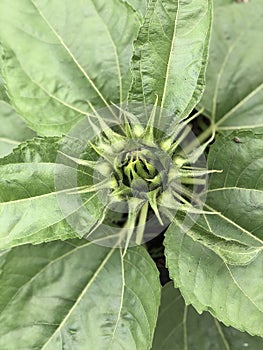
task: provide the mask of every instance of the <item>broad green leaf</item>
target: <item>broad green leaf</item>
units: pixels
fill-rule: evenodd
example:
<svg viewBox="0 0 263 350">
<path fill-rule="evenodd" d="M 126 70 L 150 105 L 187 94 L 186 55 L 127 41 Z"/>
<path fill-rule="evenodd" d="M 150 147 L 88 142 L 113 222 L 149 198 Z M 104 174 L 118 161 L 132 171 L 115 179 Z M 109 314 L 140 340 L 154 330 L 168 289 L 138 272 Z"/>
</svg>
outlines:
<svg viewBox="0 0 263 350">
<path fill-rule="evenodd" d="M 62 1 L 24 0 L 11 2 L 3 0 L 0 5 L 0 39 L 4 46 L 3 74 L 11 101 L 18 112 L 32 128 L 45 135 L 60 135 L 66 132 L 79 120 L 84 117 L 89 109 L 87 100 L 96 107 L 105 107 L 111 101 L 119 103 L 125 100 L 130 85 L 131 77 L 129 66 L 129 62 L 132 55 L 132 43 L 136 36 L 140 23 L 140 16 L 125 2 L 117 0 L 92 0 Z"/>
<path fill-rule="evenodd" d="M 72 187 L 76 190 L 72 183 L 75 175 L 78 177 L 78 186 L 81 186 L 93 184 L 93 179 L 90 172 L 85 172 L 80 168 L 76 169 L 70 162 L 63 163 L 63 158 L 57 158 L 57 152 L 60 147 L 60 140 L 57 138 L 37 138 L 22 144 L 9 155 L 0 161 L 0 249 L 4 249 L 10 247 L 27 243 L 38 243 L 61 239 L 76 237 L 77 234 L 68 223 L 74 214 L 84 211 L 86 215 L 82 217 L 85 232 L 96 223 L 101 212 L 101 203 L 93 193 L 86 193 L 82 199 L 81 203 L 66 213 L 62 211 L 58 199 L 58 195 L 62 192 L 57 187 L 55 181 L 57 175 L 60 179 L 60 185 L 67 191 L 72 192 Z M 69 204 L 73 199 L 69 194 L 68 198 Z M 82 225 L 79 215 L 79 225 Z"/>
<path fill-rule="evenodd" d="M 263 336 L 263 298 L 262 294 L 263 282 L 263 252 L 251 263 L 245 266 L 239 266 L 229 265 L 215 253 L 190 237 L 178 227 L 172 229 L 166 232 L 165 249 L 170 276 L 175 281 L 175 286 L 179 288 L 187 304 L 192 304 L 199 312 L 208 311 L 215 317 L 228 326 L 232 326 L 242 331 L 246 331 L 252 335 L 256 335 Z"/>
<path fill-rule="evenodd" d="M 83 350 L 114 350 L 118 349 L 141 350 L 150 349 L 154 330 L 157 318 L 160 299 L 160 287 L 158 272 L 147 251 L 141 247 L 129 249 L 125 256 L 120 249 L 110 249 L 77 240 L 78 241 L 55 242 L 34 246 L 29 245 L 16 248 L 5 254 L 2 258 L 2 272 L 0 276 L 0 346 L 1 350 L 9 350 L 22 349 L 33 350 L 37 349 L 46 350 L 70 349 Z"/>
<path fill-rule="evenodd" d="M 263 9 L 261 0 L 254 0 L 247 3 L 240 3 L 225 0 L 220 2 L 220 5 L 215 8 L 209 60 L 207 71 L 207 82 L 206 89 L 200 104 L 200 108 L 204 106 L 204 112 L 210 119 L 212 123 L 212 127 L 218 130 L 234 130 L 237 128 L 252 128 L 263 127 L 263 72 L 261 68 L 263 54 L 262 31 L 262 23 Z"/>
<path fill-rule="evenodd" d="M 238 239 L 238 232 L 243 231 L 242 237 L 250 235 L 258 238 L 263 242 L 263 179 L 262 175 L 263 171 L 263 134 L 257 134 L 247 131 L 233 133 L 226 137 L 218 138 L 214 145 L 211 147 L 208 158 L 208 167 L 211 169 L 223 169 L 223 173 L 211 174 L 207 196 L 207 204 L 215 210 L 221 213 L 219 219 L 214 215 L 207 215 L 207 220 L 212 230 L 219 228 L 224 236 Z M 233 224 L 236 228 L 236 235 L 233 230 Z"/>
<path fill-rule="evenodd" d="M 154 104 L 157 95 L 159 99 L 158 103 L 161 108 L 164 108 L 174 113 L 176 117 L 181 118 L 186 117 L 200 99 L 201 93 L 204 87 L 204 73 L 206 62 L 207 50 L 210 34 L 211 12 L 211 1 L 207 0 L 185 1 L 175 0 L 152 0 L 149 3 L 145 19 L 135 43 L 135 52 L 132 61 L 132 67 L 133 81 L 129 97 L 130 101 L 140 102 L 145 104 L 145 106 Z"/>
<path fill-rule="evenodd" d="M 257 135 L 250 131 L 234 132 L 226 137 L 220 137 L 210 148 L 208 159 L 208 168 L 211 170 L 223 170 L 222 172 L 212 173 L 210 177 L 204 209 L 210 211 L 213 215 L 201 214 L 195 223 L 187 233 L 191 237 L 213 250 L 218 254 L 228 263 L 241 265 L 249 262 L 262 250 L 263 244 L 263 223 L 262 219 L 263 207 L 263 184 L 262 180 L 263 162 L 262 154 L 263 144 L 263 135 Z M 239 247 L 240 242 L 244 248 Z"/>
<path fill-rule="evenodd" d="M 23 120 L 19 117 L 11 106 L 4 101 L 0 101 L 0 157 L 3 157 L 10 153 L 13 149 L 16 146 L 22 141 L 34 137 L 35 133 L 27 127 Z"/>
<path fill-rule="evenodd" d="M 152 350 L 180 350 L 184 349 L 195 350 L 243 350 L 241 349 L 262 350 L 263 339 L 259 337 L 253 337 L 245 333 L 240 332 L 233 328 L 226 327 L 211 316 L 206 312 L 200 315 L 190 306 L 186 306 L 184 301 L 179 291 L 173 287 L 173 283 L 169 282 L 162 289 L 161 305 L 159 310 L 159 314 L 156 328 L 154 338 Z"/>
<path fill-rule="evenodd" d="M 188 304 L 192 303 L 199 311 L 208 310 L 216 317 L 226 324 L 250 333 L 263 336 L 263 301 L 262 297 L 263 279 L 263 253 L 259 252 L 255 259 L 246 266 L 234 266 L 242 265 L 242 261 L 234 260 L 232 253 L 224 247 L 226 256 L 214 246 L 207 243 L 207 232 L 212 233 L 216 242 L 220 238 L 230 239 L 248 246 L 262 248 L 262 241 L 263 185 L 262 178 L 263 160 L 262 156 L 263 142 L 263 136 L 247 131 L 233 133 L 226 137 L 218 138 L 210 150 L 208 158 L 208 169 L 223 169 L 222 173 L 212 174 L 209 183 L 207 200 L 204 208 L 211 211 L 213 215 L 202 214 L 189 231 L 183 229 L 182 224 L 174 222 L 167 231 L 165 242 L 167 262 L 171 276 L 181 291 Z M 248 319 L 247 314 L 251 315 Z"/>
<path fill-rule="evenodd" d="M 187 235 L 195 241 L 200 243 L 206 247 L 212 250 L 222 258 L 225 263 L 232 265 L 246 265 L 252 262 L 263 250 L 263 244 L 255 239 L 250 245 L 246 242 L 248 244 L 234 240 L 227 239 L 222 237 L 213 231 L 211 232 L 209 227 L 206 228 L 196 222 L 194 225 L 187 230 Z M 174 219 L 176 221 L 169 226 L 168 232 L 176 231 L 177 227 L 181 225 L 182 221 Z M 220 234 L 220 225 L 218 230 Z"/>
</svg>

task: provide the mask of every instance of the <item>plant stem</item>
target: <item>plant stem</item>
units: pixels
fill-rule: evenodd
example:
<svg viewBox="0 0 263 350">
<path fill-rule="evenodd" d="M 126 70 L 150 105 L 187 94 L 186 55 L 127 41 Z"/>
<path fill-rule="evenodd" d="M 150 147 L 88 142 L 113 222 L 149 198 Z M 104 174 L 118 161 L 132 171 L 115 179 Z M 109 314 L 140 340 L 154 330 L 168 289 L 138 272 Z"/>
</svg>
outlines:
<svg viewBox="0 0 263 350">
<path fill-rule="evenodd" d="M 213 134 L 214 128 L 215 126 L 214 125 L 210 125 L 209 127 L 198 136 L 198 140 L 200 144 L 201 144 Z"/>
<path fill-rule="evenodd" d="M 145 230 L 145 226 L 147 218 L 148 208 L 148 200 L 143 206 L 141 210 L 138 224 L 137 229 L 136 240 L 136 244 L 140 245 L 142 243 L 144 231 Z"/>
</svg>

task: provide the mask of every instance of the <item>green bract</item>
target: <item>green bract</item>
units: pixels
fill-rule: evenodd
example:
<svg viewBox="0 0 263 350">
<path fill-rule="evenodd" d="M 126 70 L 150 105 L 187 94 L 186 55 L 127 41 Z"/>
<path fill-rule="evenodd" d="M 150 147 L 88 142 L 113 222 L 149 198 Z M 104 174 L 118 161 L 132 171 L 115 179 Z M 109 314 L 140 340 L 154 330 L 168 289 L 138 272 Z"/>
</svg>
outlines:
<svg viewBox="0 0 263 350">
<path fill-rule="evenodd" d="M 263 11 L 261 0 L 246 2 L 215 0 L 212 14 L 212 0 L 11 0 L 0 0 L 0 7 L 0 340 L 0 350 L 24 349 L 29 350 L 151 350 L 214 349 L 239 350 L 245 348 L 261 349 L 263 333 L 263 158 L 262 71 L 260 67 L 263 53 L 261 26 Z M 158 269 L 164 284 L 172 279 L 161 291 Z M 170 278 L 162 273 L 165 264 Z"/>
<path fill-rule="evenodd" d="M 88 119 L 89 126 L 96 137 L 88 145 L 93 151 L 96 161 L 78 159 L 60 151 L 62 156 L 82 166 L 94 171 L 93 175 L 95 180 L 94 184 L 77 188 L 73 190 L 72 194 L 82 194 L 95 192 L 96 196 L 105 198 L 104 203 L 104 208 L 99 216 L 96 225 L 89 230 L 86 226 L 86 238 L 95 240 L 98 234 L 103 244 L 102 230 L 101 225 L 113 223 L 112 216 L 116 221 L 116 212 L 119 212 L 119 218 L 123 223 L 119 233 L 115 233 L 116 244 L 125 246 L 139 244 L 154 237 L 153 230 L 161 232 L 173 219 L 176 212 L 191 213 L 200 213 L 196 205 L 194 184 L 201 186 L 205 186 L 205 177 L 210 171 L 196 167 L 192 170 L 191 166 L 201 157 L 203 147 L 194 144 L 187 154 L 183 147 L 185 140 L 191 131 L 188 125 L 188 120 L 177 123 L 173 129 L 167 131 L 167 136 L 163 131 L 156 128 L 161 112 L 154 106 L 147 124 L 145 126 L 133 113 L 120 109 L 119 122 L 118 128 L 114 130 L 110 128 L 98 113 L 96 113 L 96 121 L 99 125 L 94 124 L 92 120 Z M 185 187 L 191 185 L 192 189 Z"/>
</svg>

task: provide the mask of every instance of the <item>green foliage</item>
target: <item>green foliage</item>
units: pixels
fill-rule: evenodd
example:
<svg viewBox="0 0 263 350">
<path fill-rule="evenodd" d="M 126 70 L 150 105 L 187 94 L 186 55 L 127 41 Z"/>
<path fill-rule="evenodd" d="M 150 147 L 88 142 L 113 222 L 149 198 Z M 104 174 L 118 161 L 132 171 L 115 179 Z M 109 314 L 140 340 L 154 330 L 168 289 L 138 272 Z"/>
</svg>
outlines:
<svg viewBox="0 0 263 350">
<path fill-rule="evenodd" d="M 225 169 L 222 173 L 211 174 L 206 205 L 215 214 L 211 215 L 203 214 L 189 231 L 184 231 L 178 219 L 167 229 L 165 242 L 167 262 L 171 276 L 187 302 L 193 304 L 199 312 L 207 310 L 226 324 L 255 335 L 263 335 L 263 318 L 261 298 L 261 293 L 263 280 L 262 223 L 263 202 L 262 163 L 263 135 L 256 135 L 251 132 L 242 131 L 223 138 L 218 138 L 210 150 L 208 158 L 209 167 Z M 212 237 L 208 244 L 206 239 L 208 231 Z M 237 247 L 237 242 L 245 244 L 241 249 Z M 234 141 L 234 136 L 239 138 L 240 144 Z M 251 259 L 246 260 L 249 254 Z M 247 313 L 251 317 L 246 317 Z M 223 252 L 219 251 L 223 248 Z M 255 256 L 252 252 L 256 252 Z"/>
<path fill-rule="evenodd" d="M 67 347 L 80 350 L 93 349 L 95 350 L 125 348 L 133 350 L 150 348 L 157 315 L 160 296 L 160 288 L 156 268 L 145 249 L 141 247 L 132 248 L 124 256 L 121 250 L 105 248 L 83 241 L 76 240 L 31 246 L 26 245 L 3 253 L 0 257 L 0 264 L 2 271 L 0 278 L 0 291 L 1 295 L 0 310 L 0 349 L 5 350 L 11 350 L 19 348 L 52 350 Z"/>
<path fill-rule="evenodd" d="M 204 112 L 210 120 L 213 128 L 224 131 L 230 130 L 262 127 L 263 109 L 262 103 L 263 93 L 263 73 L 261 67 L 261 59 L 263 55 L 262 38 L 262 21 L 263 9 L 261 0 L 254 0 L 247 3 L 238 3 L 235 1 L 222 0 L 221 3 L 215 1 L 216 5 L 223 5 L 215 7 L 210 52 L 210 57 L 207 72 L 207 84 L 204 96 L 200 104 L 205 109 Z"/>
<path fill-rule="evenodd" d="M 2 250 L 10 247 L 27 243 L 31 243 L 35 244 L 60 239 L 74 238 L 79 235 L 73 231 L 59 205 L 58 198 L 59 193 L 63 190 L 58 189 L 54 180 L 55 177 L 59 177 L 60 185 L 65 192 L 70 194 L 75 188 L 69 180 L 77 171 L 78 182 L 78 186 L 86 186 L 92 184 L 92 177 L 91 172 L 84 172 L 75 169 L 74 165 L 67 163 L 63 163 L 62 158 L 57 158 L 57 153 L 60 147 L 60 138 L 36 138 L 31 141 L 23 143 L 8 156 L 0 160 L 0 185 L 1 191 L 0 202 L 1 214 L 0 218 L 1 232 L 1 241 L 0 246 Z M 83 202 L 89 213 L 89 221 L 85 220 L 85 230 L 94 225 L 101 210 L 101 205 L 93 194 L 87 193 Z M 75 210 L 81 210 L 81 207 L 76 207 Z M 69 216 L 75 214 L 71 210 Z"/>
<path fill-rule="evenodd" d="M 158 319 L 153 344 L 152 350 L 179 350 L 187 348 L 193 350 L 208 350 L 212 349 L 217 350 L 237 350 L 246 349 L 260 350 L 262 347 L 262 339 L 258 337 L 253 337 L 245 333 L 239 332 L 233 328 L 225 326 L 212 317 L 206 312 L 200 315 L 190 306 L 186 306 L 183 298 L 178 290 L 173 288 L 173 283 L 171 282 L 163 287 Z"/>
<path fill-rule="evenodd" d="M 126 350 L 215 349 L 238 350 L 248 347 L 254 350 L 261 348 L 263 333 L 263 176 L 263 157 L 262 50 L 261 30 L 262 5 L 260 0 L 242 4 L 231 0 L 215 0 L 212 17 L 212 0 L 88 0 L 78 1 L 2 0 L 0 4 L 0 191 L 0 350 L 27 349 Z M 160 233 L 165 235 L 164 243 L 158 245 L 156 250 L 164 253 L 170 277 L 174 281 L 163 288 L 161 306 L 159 277 L 148 241 Z"/>
<path fill-rule="evenodd" d="M 168 0 L 154 0 L 149 3 L 148 10 L 134 46 L 135 50 L 132 62 L 133 83 L 131 89 L 129 97 L 131 101 L 141 102 L 147 105 L 154 104 L 157 95 L 159 98 L 159 105 L 171 111 L 179 118 L 185 118 L 193 108 L 199 100 L 202 91 L 204 87 L 204 73 L 207 55 L 207 50 L 210 34 L 211 12 L 211 1 L 196 0 L 194 3 L 188 1 L 181 5 L 179 0 L 174 1 Z M 191 12 L 191 27 L 189 27 L 189 12 Z M 188 54 L 187 47 L 191 47 L 191 55 Z"/>
<path fill-rule="evenodd" d="M 89 110 L 88 100 L 97 107 L 105 106 L 110 102 L 121 102 L 125 100 L 130 83 L 129 61 L 132 54 L 132 43 L 136 36 L 140 23 L 140 18 L 134 10 L 127 4 L 118 0 L 80 1 L 51 1 L 25 0 L 9 2 L 1 0 L 0 23 L 1 40 L 4 49 L 3 62 L 3 74 L 12 103 L 31 128 L 43 135 L 60 135 L 66 132 L 79 120 L 84 117 Z"/>
</svg>

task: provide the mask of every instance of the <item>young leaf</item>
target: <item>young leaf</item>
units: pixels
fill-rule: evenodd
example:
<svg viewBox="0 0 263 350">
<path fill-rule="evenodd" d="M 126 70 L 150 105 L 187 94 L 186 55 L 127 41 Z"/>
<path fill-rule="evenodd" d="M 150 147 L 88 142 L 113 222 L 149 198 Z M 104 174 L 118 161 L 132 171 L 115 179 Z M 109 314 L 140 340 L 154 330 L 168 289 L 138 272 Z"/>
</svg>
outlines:
<svg viewBox="0 0 263 350">
<path fill-rule="evenodd" d="M 55 180 L 55 175 L 64 174 L 61 178 L 60 185 L 65 188 L 68 192 L 72 191 L 72 184 L 70 179 L 78 174 L 78 185 L 81 186 L 93 184 L 92 178 L 90 172 L 84 172 L 67 163 L 63 163 L 57 159 L 57 152 L 60 146 L 60 140 L 57 138 L 37 138 L 22 144 L 9 155 L 0 161 L 0 249 L 27 243 L 38 243 L 50 241 L 58 239 L 75 238 L 77 234 L 64 218 L 68 218 L 83 207 L 87 210 L 87 217 L 85 217 L 85 230 L 87 230 L 95 224 L 101 214 L 101 203 L 93 193 L 86 193 L 81 204 L 66 214 L 62 212 L 58 202 L 58 196 L 61 191 L 56 187 Z M 69 194 L 69 201 L 73 198 Z"/>
<path fill-rule="evenodd" d="M 234 130 L 237 128 L 252 128 L 263 127 L 263 107 L 262 103 L 263 93 L 263 73 L 261 67 L 263 53 L 262 38 L 262 21 L 263 9 L 261 0 L 254 0 L 247 3 L 238 3 L 234 1 L 229 1 L 223 0 L 220 5 L 226 4 L 223 6 L 216 6 L 214 13 L 213 27 L 210 50 L 210 57 L 207 72 L 207 85 L 200 106 L 205 108 L 204 112 L 210 119 L 212 123 L 212 127 L 218 130 Z"/>
<path fill-rule="evenodd" d="M 149 4 L 143 25 L 140 30 L 138 37 L 135 43 L 135 51 L 132 62 L 132 67 L 133 81 L 129 97 L 130 101 L 142 102 L 146 105 L 153 105 L 156 99 L 156 94 L 159 98 L 159 104 L 161 108 L 165 108 L 175 113 L 178 118 L 186 117 L 188 112 L 196 105 L 200 98 L 202 89 L 204 88 L 204 70 L 210 33 L 211 13 L 211 0 L 205 0 L 189 1 L 151 0 Z"/>
<path fill-rule="evenodd" d="M 10 98 L 19 113 L 33 129 L 37 130 L 39 134 L 50 135 L 60 135 L 66 132 L 79 120 L 84 117 L 89 109 L 88 100 L 96 107 L 104 107 L 111 101 L 119 103 L 126 99 L 131 79 L 129 68 L 129 63 L 132 52 L 132 43 L 136 36 L 140 23 L 140 16 L 125 2 L 117 0 L 101 0 L 53 1 L 25 0 L 10 2 L 3 0 L 0 5 L 0 39 L 4 46 L 3 73 Z"/>
<path fill-rule="evenodd" d="M 52 350 L 62 348 L 84 350 L 90 349 L 101 350 L 129 349 L 134 350 L 150 349 L 157 317 L 160 298 L 160 287 L 157 269 L 145 249 L 141 247 L 129 249 L 124 257 L 120 249 L 109 249 L 83 241 L 54 242 L 35 246 L 30 245 L 15 248 L 0 258 L 2 272 L 0 276 L 0 350 L 8 350 L 17 348 L 31 350 L 38 348 L 44 350 Z"/>
<path fill-rule="evenodd" d="M 200 315 L 190 306 L 186 306 L 184 301 L 179 291 L 173 287 L 173 283 L 170 282 L 162 288 L 162 293 L 161 302 L 157 324 L 155 332 L 152 350 L 180 350 L 184 349 L 197 350 L 201 349 L 206 350 L 210 349 L 217 350 L 237 350 L 246 349 L 260 350 L 262 347 L 262 338 L 258 337 L 253 337 L 246 333 L 240 332 L 233 328 L 226 327 L 211 316 L 206 312 Z"/>
<path fill-rule="evenodd" d="M 1 124 L 0 133 L 0 157 L 3 157 L 10 153 L 16 145 L 17 146 L 20 142 L 29 139 L 35 136 L 34 132 L 28 128 L 21 118 L 17 115 L 13 108 L 7 103 L 3 101 L 0 101 L 0 126 Z"/>
</svg>

